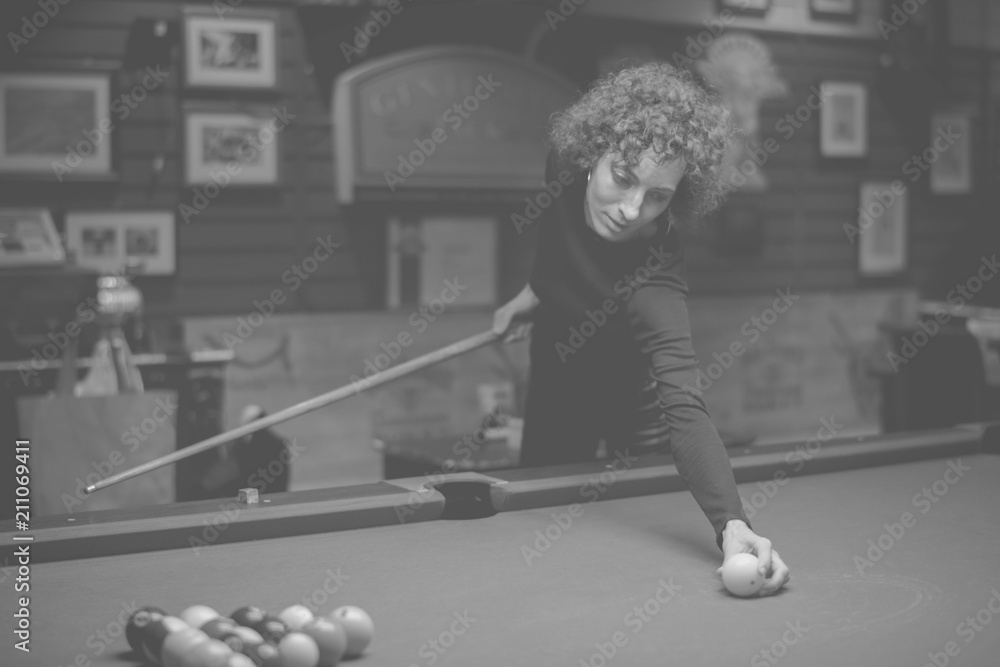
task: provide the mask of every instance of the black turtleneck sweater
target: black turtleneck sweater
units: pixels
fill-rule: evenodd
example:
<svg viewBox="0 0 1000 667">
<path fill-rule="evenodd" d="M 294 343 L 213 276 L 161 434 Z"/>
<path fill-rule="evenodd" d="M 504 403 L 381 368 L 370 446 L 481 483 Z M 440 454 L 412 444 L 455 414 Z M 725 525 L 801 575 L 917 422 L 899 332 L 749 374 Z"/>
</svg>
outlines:
<svg viewBox="0 0 1000 667">
<path fill-rule="evenodd" d="M 697 359 L 692 346 L 686 301 L 687 289 L 683 253 L 677 229 L 659 229 L 653 236 L 612 243 L 600 237 L 586 223 L 584 210 L 587 175 L 560 163 L 550 154 L 546 170 L 546 182 L 570 182 L 532 224 L 537 225 L 538 245 L 529 284 L 540 302 L 538 317 L 570 326 L 587 322 L 589 312 L 612 313 L 597 335 L 614 343 L 596 348 L 638 355 L 643 368 L 648 368 L 648 382 L 656 385 L 657 404 L 652 407 L 666 426 L 670 447 L 679 473 L 716 531 L 717 541 L 721 549 L 721 533 L 727 521 L 738 518 L 749 523 L 742 508 L 729 458 L 696 385 Z M 563 347 L 562 354 L 569 357 L 572 353 Z"/>
</svg>

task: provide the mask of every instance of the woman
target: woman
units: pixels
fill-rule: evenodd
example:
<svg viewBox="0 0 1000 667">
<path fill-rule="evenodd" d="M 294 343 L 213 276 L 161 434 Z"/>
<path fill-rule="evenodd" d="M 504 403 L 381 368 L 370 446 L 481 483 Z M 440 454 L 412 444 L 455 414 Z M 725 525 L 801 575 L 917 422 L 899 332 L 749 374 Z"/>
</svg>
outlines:
<svg viewBox="0 0 1000 667">
<path fill-rule="evenodd" d="M 734 129 L 727 110 L 686 73 L 665 64 L 648 64 L 602 78 L 579 102 L 553 117 L 545 182 L 565 185 L 537 219 L 538 245 L 532 274 L 523 292 L 495 312 L 494 331 L 511 339 L 521 334 L 525 322 L 533 322 L 530 350 L 531 378 L 525 414 L 522 461 L 527 467 L 592 460 L 602 439 L 610 456 L 626 450 L 633 454 L 670 448 L 681 476 L 713 526 L 725 559 L 739 552 L 755 552 L 766 581 L 760 595 L 773 594 L 788 581 L 789 571 L 768 540 L 753 533 L 744 514 L 727 454 L 708 413 L 695 379 L 697 362 L 690 339 L 680 228 L 719 206 L 727 193 L 722 167 Z"/>
</svg>

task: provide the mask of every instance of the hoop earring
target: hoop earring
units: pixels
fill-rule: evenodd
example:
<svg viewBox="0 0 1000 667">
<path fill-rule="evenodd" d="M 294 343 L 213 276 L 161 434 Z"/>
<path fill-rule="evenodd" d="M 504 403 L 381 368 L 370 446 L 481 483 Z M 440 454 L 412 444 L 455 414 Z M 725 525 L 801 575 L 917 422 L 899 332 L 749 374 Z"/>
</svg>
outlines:
<svg viewBox="0 0 1000 667">
<path fill-rule="evenodd" d="M 589 183 L 591 179 L 592 171 L 591 169 L 589 172 L 588 170 L 588 175 L 587 182 Z"/>
</svg>

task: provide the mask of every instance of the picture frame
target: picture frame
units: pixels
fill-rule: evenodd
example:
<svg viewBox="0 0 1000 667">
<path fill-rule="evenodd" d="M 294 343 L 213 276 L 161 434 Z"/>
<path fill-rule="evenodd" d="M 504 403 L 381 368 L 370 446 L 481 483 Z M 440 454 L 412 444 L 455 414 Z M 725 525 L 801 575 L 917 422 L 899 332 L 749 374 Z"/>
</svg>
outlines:
<svg viewBox="0 0 1000 667">
<path fill-rule="evenodd" d="M 274 90 L 278 87 L 279 17 L 277 12 L 265 10 L 232 10 L 220 15 L 212 7 L 185 7 L 184 18 L 184 62 L 185 86 L 193 88 L 238 88 L 264 90 Z"/>
<path fill-rule="evenodd" d="M 973 129 L 972 120 L 968 113 L 959 111 L 932 113 L 929 146 L 937 151 L 937 158 L 930 166 L 930 191 L 934 194 L 970 194 L 973 190 L 973 162 L 972 158 L 973 144 Z"/>
<path fill-rule="evenodd" d="M 811 13 L 815 16 L 832 18 L 851 19 L 856 18 L 858 10 L 858 4 L 857 0 L 810 0 L 809 4 Z"/>
<path fill-rule="evenodd" d="M 126 269 L 140 275 L 173 275 L 176 271 L 176 247 L 175 216 L 173 211 L 145 210 L 117 211 L 68 211 L 65 218 L 65 233 L 67 250 L 73 253 L 77 264 L 84 267 L 107 272 L 118 272 Z"/>
<path fill-rule="evenodd" d="M 908 215 L 908 190 L 899 180 L 891 182 L 865 182 L 860 185 L 858 227 L 861 231 L 859 237 L 859 273 L 866 277 L 890 276 L 902 273 L 907 269 Z"/>
<path fill-rule="evenodd" d="M 854 158 L 866 156 L 868 151 L 867 89 L 864 84 L 853 82 L 822 82 L 820 86 L 822 105 L 820 112 L 820 152 L 823 157 L 838 158 Z"/>
<path fill-rule="evenodd" d="M 718 7 L 719 11 L 728 11 L 739 14 L 746 14 L 762 16 L 770 10 L 771 4 L 771 0 L 718 0 Z"/>
<path fill-rule="evenodd" d="M 62 242 L 56 230 L 49 210 L 44 208 L 1 208 L 0 213 L 0 264 L 1 268 L 63 264 L 66 258 Z"/>
<path fill-rule="evenodd" d="M 67 178 L 113 177 L 112 153 L 113 127 L 110 116 L 111 92 L 111 77 L 109 73 L 0 72 L 0 173 L 23 175 L 42 178 L 56 178 L 61 181 Z"/>
<path fill-rule="evenodd" d="M 226 186 L 278 185 L 281 145 L 281 132 L 270 122 L 275 118 L 264 108 L 216 109 L 191 108 L 185 112 L 185 184 L 190 185 L 202 185 L 224 177 L 219 174 L 225 172 L 229 178 Z"/>
</svg>

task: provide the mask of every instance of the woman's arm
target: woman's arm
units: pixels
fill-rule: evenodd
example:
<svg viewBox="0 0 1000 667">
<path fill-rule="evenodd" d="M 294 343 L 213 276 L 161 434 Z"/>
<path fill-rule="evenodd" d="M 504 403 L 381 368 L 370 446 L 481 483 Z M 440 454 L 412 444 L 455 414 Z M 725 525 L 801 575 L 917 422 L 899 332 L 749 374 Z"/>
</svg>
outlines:
<svg viewBox="0 0 1000 667">
<path fill-rule="evenodd" d="M 648 359 L 651 377 L 656 381 L 659 403 L 669 428 L 670 445 L 678 471 L 715 530 L 719 547 L 723 546 L 723 533 L 729 521 L 738 520 L 749 524 L 741 503 L 728 455 L 709 414 L 697 381 L 697 359 L 692 346 L 686 299 L 687 289 L 683 274 L 683 259 L 679 250 L 653 276 L 650 281 L 637 290 L 628 304 L 630 323 L 635 339 Z"/>
</svg>

